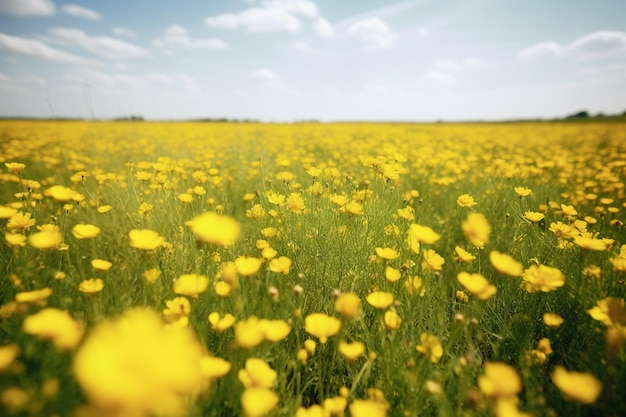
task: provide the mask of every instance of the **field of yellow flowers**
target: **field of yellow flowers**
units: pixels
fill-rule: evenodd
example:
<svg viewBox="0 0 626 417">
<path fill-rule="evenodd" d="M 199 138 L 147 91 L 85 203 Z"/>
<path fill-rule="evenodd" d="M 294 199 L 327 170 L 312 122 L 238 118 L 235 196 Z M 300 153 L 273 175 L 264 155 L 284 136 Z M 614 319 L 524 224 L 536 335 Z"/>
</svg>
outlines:
<svg viewBox="0 0 626 417">
<path fill-rule="evenodd" d="M 410 416 L 626 416 L 626 232 L 626 126 L 621 123 L 452 124 L 219 124 L 1 121 L 0 132 L 0 414 L 16 416 L 248 416 L 347 417 Z"/>
</svg>

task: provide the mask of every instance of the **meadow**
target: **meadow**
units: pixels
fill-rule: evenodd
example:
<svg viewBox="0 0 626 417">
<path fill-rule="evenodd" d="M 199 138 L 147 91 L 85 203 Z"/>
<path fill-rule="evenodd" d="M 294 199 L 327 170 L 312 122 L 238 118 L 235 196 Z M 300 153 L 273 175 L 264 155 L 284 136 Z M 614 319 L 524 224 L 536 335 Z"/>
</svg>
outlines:
<svg viewBox="0 0 626 417">
<path fill-rule="evenodd" d="M 0 130 L 0 414 L 15 416 L 310 416 L 626 416 L 626 281 L 626 131 L 624 123 L 419 124 L 260 124 L 1 121 Z"/>
</svg>

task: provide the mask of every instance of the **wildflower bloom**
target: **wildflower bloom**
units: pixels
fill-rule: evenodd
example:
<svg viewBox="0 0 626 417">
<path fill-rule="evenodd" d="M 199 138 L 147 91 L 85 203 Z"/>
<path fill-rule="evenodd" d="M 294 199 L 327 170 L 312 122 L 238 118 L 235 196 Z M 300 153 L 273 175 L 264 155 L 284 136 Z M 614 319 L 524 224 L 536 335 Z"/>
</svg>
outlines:
<svg viewBox="0 0 626 417">
<path fill-rule="evenodd" d="M 341 321 L 334 317 L 321 313 L 312 313 L 305 317 L 305 331 L 310 334 L 318 338 L 322 344 L 325 344 L 329 338 L 337 334 L 341 328 Z"/>
<path fill-rule="evenodd" d="M 402 320 L 400 316 L 396 311 L 392 310 L 387 310 L 384 315 L 383 320 L 386 330 L 395 330 L 399 328 L 402 322 Z"/>
<path fill-rule="evenodd" d="M 344 316 L 348 318 L 352 318 L 360 313 L 360 298 L 356 294 L 349 292 L 340 295 L 335 301 L 335 310 Z"/>
<path fill-rule="evenodd" d="M 209 279 L 205 276 L 197 274 L 184 274 L 178 277 L 174 283 L 174 293 L 181 295 L 191 296 L 195 296 L 206 291 L 208 287 L 209 283 Z"/>
<path fill-rule="evenodd" d="M 384 403 L 369 399 L 365 400 L 361 399 L 356 399 L 352 401 L 349 407 L 350 411 L 350 415 L 354 417 L 387 417 L 387 408 Z"/>
<path fill-rule="evenodd" d="M 143 250 L 150 251 L 157 249 L 162 246 L 165 241 L 164 237 L 160 236 L 158 232 L 148 229 L 134 229 L 129 232 L 130 244 L 131 247 Z"/>
<path fill-rule="evenodd" d="M 393 294 L 389 292 L 379 291 L 375 291 L 367 295 L 366 300 L 372 307 L 383 310 L 387 308 L 394 302 L 394 298 Z"/>
<path fill-rule="evenodd" d="M 83 293 L 88 294 L 92 294 L 100 292 L 104 288 L 104 284 L 101 278 L 97 278 L 90 279 L 84 280 L 79 284 L 78 290 Z"/>
<path fill-rule="evenodd" d="M 44 288 L 42 289 L 24 292 L 20 292 L 15 295 L 15 301 L 21 303 L 25 303 L 42 304 L 52 293 L 52 289 L 48 288 Z"/>
<path fill-rule="evenodd" d="M 238 371 L 238 378 L 245 388 L 272 388 L 277 378 L 277 372 L 268 365 L 264 360 L 257 358 L 248 358 L 245 363 L 245 368 Z"/>
<path fill-rule="evenodd" d="M 411 224 L 408 233 L 417 239 L 421 243 L 429 244 L 433 244 L 441 238 L 441 235 L 437 233 L 431 228 L 427 226 L 423 226 L 418 224 Z"/>
<path fill-rule="evenodd" d="M 478 386 L 481 392 L 488 397 L 508 397 L 515 396 L 521 391 L 522 387 L 521 379 L 515 369 L 511 366 L 507 364 L 499 362 L 486 362 L 484 366 L 484 374 L 478 377 Z"/>
<path fill-rule="evenodd" d="M 599 251 L 603 251 L 608 249 L 606 241 L 588 236 L 576 236 L 573 238 L 573 242 L 582 249 Z"/>
<path fill-rule="evenodd" d="M 211 382 L 225 375 L 229 372 L 231 368 L 231 364 L 227 361 L 218 357 L 204 356 L 201 360 L 200 366 L 202 373 L 203 377 L 207 378 Z"/>
<path fill-rule="evenodd" d="M 391 248 L 386 248 L 376 247 L 375 249 L 376 253 L 381 259 L 388 260 L 392 260 L 397 259 L 400 255 L 397 251 Z"/>
<path fill-rule="evenodd" d="M 11 343 L 11 344 L 0 346 L 0 372 L 7 370 L 13 364 L 14 360 L 18 357 L 20 350 L 19 345 L 15 344 L 16 343 Z"/>
<path fill-rule="evenodd" d="M 532 223 L 536 223 L 542 221 L 545 217 L 544 213 L 530 211 L 526 211 L 523 217 L 527 220 Z"/>
<path fill-rule="evenodd" d="M 565 277 L 559 269 L 543 265 L 533 265 L 524 271 L 522 275 L 523 280 L 522 287 L 527 291 L 532 293 L 537 291 L 548 292 L 555 290 L 563 286 L 565 282 Z"/>
<path fill-rule="evenodd" d="M 231 314 L 227 312 L 223 317 L 217 312 L 213 312 L 209 314 L 208 319 L 212 326 L 212 329 L 219 333 L 224 331 L 233 326 L 237 319 Z"/>
<path fill-rule="evenodd" d="M 187 319 L 191 312 L 191 305 L 188 299 L 184 297 L 177 297 L 166 301 L 166 307 L 163 311 L 163 315 L 166 321 L 169 323 L 175 322 L 181 319 Z"/>
<path fill-rule="evenodd" d="M 235 339 L 239 347 L 248 348 L 252 348 L 260 344 L 264 340 L 265 336 L 263 330 L 260 326 L 258 317 L 254 316 L 249 316 L 246 320 L 240 321 L 235 325 L 234 334 L 235 332 Z"/>
<path fill-rule="evenodd" d="M 75 190 L 59 185 L 54 185 L 44 191 L 44 195 L 50 197 L 59 202 L 67 202 L 73 199 L 74 195 L 77 194 Z"/>
<path fill-rule="evenodd" d="M 300 214 L 304 212 L 305 208 L 305 203 L 303 197 L 298 193 L 291 193 L 286 200 L 286 204 L 289 210 L 296 213 Z"/>
<path fill-rule="evenodd" d="M 385 271 L 385 277 L 387 281 L 392 283 L 398 281 L 401 277 L 401 273 L 398 269 L 388 266 Z"/>
<path fill-rule="evenodd" d="M 551 375 L 552 381 L 563 394 L 570 400 L 583 404 L 590 404 L 596 402 L 602 390 L 602 383 L 590 373 L 586 373 L 569 371 L 561 365 L 557 365 Z"/>
<path fill-rule="evenodd" d="M 477 203 L 471 195 L 467 194 L 461 194 L 457 199 L 457 203 L 460 207 L 464 207 L 464 208 L 468 207 L 472 207 L 476 205 Z"/>
<path fill-rule="evenodd" d="M 288 336 L 291 331 L 291 327 L 286 321 L 278 319 L 274 320 L 262 319 L 259 322 L 259 326 L 263 335 L 264 339 L 270 342 L 277 342 L 284 339 Z"/>
<path fill-rule="evenodd" d="M 427 270 L 431 270 L 440 271 L 442 270 L 442 266 L 445 262 L 445 260 L 442 256 L 438 254 L 432 249 L 428 249 L 423 252 L 424 261 L 422 263 L 422 269 Z"/>
<path fill-rule="evenodd" d="M 5 162 L 5 167 L 11 172 L 18 175 L 25 169 L 26 165 L 22 163 L 12 162 L 7 162 L 6 164 Z"/>
<path fill-rule="evenodd" d="M 489 259 L 492 265 L 499 273 L 515 277 L 522 275 L 523 271 L 523 265 L 515 260 L 514 258 L 509 255 L 494 250 L 489 253 Z"/>
<path fill-rule="evenodd" d="M 246 417 L 263 417 L 275 408 L 278 403 L 279 397 L 272 390 L 265 388 L 248 388 L 243 393 L 241 397 L 241 404 Z"/>
<path fill-rule="evenodd" d="M 240 226 L 236 219 L 230 217 L 221 215 L 214 212 L 206 212 L 195 217 L 191 221 L 191 228 L 196 235 L 198 240 L 204 242 L 226 247 L 230 246 L 236 242 L 240 234 Z"/>
<path fill-rule="evenodd" d="M 342 355 L 347 362 L 353 362 L 364 353 L 365 349 L 365 345 L 361 342 L 356 341 L 351 343 L 341 340 L 338 346 L 338 350 Z"/>
<path fill-rule="evenodd" d="M 518 186 L 520 187 L 515 187 L 514 190 L 515 192 L 520 198 L 529 196 L 532 192 L 532 190 L 526 187 L 524 187 Z"/>
<path fill-rule="evenodd" d="M 290 268 L 292 264 L 291 259 L 285 256 L 281 256 L 271 260 L 269 266 L 270 271 L 277 273 L 281 273 L 285 275 L 289 274 Z"/>
<path fill-rule="evenodd" d="M 91 262 L 92 267 L 96 270 L 99 271 L 106 271 L 110 269 L 111 268 L 113 264 L 110 262 L 105 260 L 99 259 L 93 259 Z"/>
<path fill-rule="evenodd" d="M 459 246 L 455 246 L 455 260 L 459 262 L 470 262 L 476 259 L 476 256 L 473 255 L 464 249 Z"/>
<path fill-rule="evenodd" d="M 74 357 L 73 367 L 77 380 L 92 404 L 104 415 L 129 415 L 146 417 L 150 415 L 167 415 L 178 416 L 186 413 L 190 398 L 198 396 L 205 381 L 201 364 L 205 356 L 202 345 L 187 328 L 166 327 L 157 314 L 152 309 L 136 308 L 127 311 L 119 318 L 101 323 L 96 326 Z M 175 360 L 164 360 L 164 358 L 175 358 Z"/>
<path fill-rule="evenodd" d="M 443 355 L 443 348 L 437 336 L 432 334 L 426 333 L 422 333 L 420 336 L 420 345 L 416 345 L 416 350 L 425 356 L 429 358 L 432 363 L 438 363 L 440 359 Z"/>
<path fill-rule="evenodd" d="M 154 282 L 160 277 L 162 273 L 159 269 L 153 268 L 148 270 L 144 271 L 142 275 L 143 279 L 150 283 Z"/>
<path fill-rule="evenodd" d="M 485 277 L 480 274 L 470 274 L 466 272 L 460 272 L 457 276 L 457 280 L 471 293 L 475 295 L 482 300 L 486 300 L 490 298 L 497 293 L 497 288 L 490 283 Z"/>
<path fill-rule="evenodd" d="M 487 243 L 489 242 L 489 236 L 491 232 L 491 227 L 485 216 L 479 213 L 470 213 L 462 223 L 462 229 L 465 236 L 474 246 L 481 248 Z"/>
<path fill-rule="evenodd" d="M 63 241 L 63 237 L 60 231 L 54 229 L 50 230 L 46 229 L 32 234 L 28 237 L 28 241 L 29 245 L 35 248 L 40 249 L 54 249 L 58 247 Z"/>
<path fill-rule="evenodd" d="M 559 315 L 555 313 L 544 313 L 543 316 L 543 320 L 545 324 L 549 327 L 554 328 L 558 328 L 564 322 L 563 318 Z"/>
<path fill-rule="evenodd" d="M 238 273 L 244 276 L 252 276 L 258 272 L 263 263 L 263 259 L 253 257 L 241 256 L 236 258 L 234 262 Z"/>
<path fill-rule="evenodd" d="M 597 305 L 587 311 L 590 316 L 595 320 L 602 322 L 605 326 L 612 326 L 617 324 L 622 325 L 626 325 L 626 307 L 625 309 L 626 302 L 623 298 L 613 297 L 608 297 L 598 301 Z"/>
<path fill-rule="evenodd" d="M 13 216 L 10 217 L 7 223 L 7 230 L 11 232 L 16 232 L 26 230 L 35 224 L 36 220 L 31 218 L 31 213 L 16 212 Z"/>
<path fill-rule="evenodd" d="M 411 295 L 415 294 L 419 294 L 420 296 L 424 295 L 426 290 L 423 284 L 422 279 L 418 276 L 414 276 L 412 277 L 408 277 L 404 282 L 404 287 L 407 292 Z"/>
<path fill-rule="evenodd" d="M 54 308 L 46 308 L 30 316 L 25 319 L 22 325 L 22 332 L 33 335 L 43 340 L 50 340 L 57 349 L 62 350 L 70 350 L 77 346 L 83 335 L 84 329 L 82 324 L 71 317 L 67 311 Z"/>
<path fill-rule="evenodd" d="M 573 238 L 580 233 L 573 227 L 569 225 L 565 224 L 561 222 L 552 222 L 550 225 L 549 230 L 555 234 L 559 239 L 569 239 Z"/>
<path fill-rule="evenodd" d="M 543 364 L 547 358 L 553 351 L 551 345 L 550 339 L 546 338 L 541 338 L 538 343 L 537 349 L 533 349 L 531 353 L 537 361 Z"/>
<path fill-rule="evenodd" d="M 9 219 L 19 211 L 17 209 L 0 205 L 0 219 Z"/>
</svg>

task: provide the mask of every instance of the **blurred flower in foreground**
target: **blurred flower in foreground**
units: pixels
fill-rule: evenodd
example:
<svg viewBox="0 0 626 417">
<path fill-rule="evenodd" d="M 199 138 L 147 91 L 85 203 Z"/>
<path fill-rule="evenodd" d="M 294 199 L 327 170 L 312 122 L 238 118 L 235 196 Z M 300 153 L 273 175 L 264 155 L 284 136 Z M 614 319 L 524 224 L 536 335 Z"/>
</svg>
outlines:
<svg viewBox="0 0 626 417">
<path fill-rule="evenodd" d="M 474 246 L 481 248 L 487 243 L 488 243 L 491 231 L 491 227 L 485 216 L 479 213 L 470 213 L 462 223 L 462 229 L 465 236 Z"/>
<path fill-rule="evenodd" d="M 523 265 L 517 261 L 509 255 L 494 250 L 489 253 L 489 259 L 492 265 L 499 273 L 515 277 L 522 275 L 523 271 Z"/>
<path fill-rule="evenodd" d="M 261 417 L 269 413 L 273 409 L 275 408 L 278 403 L 278 395 L 271 390 L 266 388 L 248 388 L 243 393 L 241 397 L 241 402 L 244 412 L 247 417 Z"/>
<path fill-rule="evenodd" d="M 163 245 L 165 239 L 157 232 L 152 230 L 146 229 L 134 229 L 129 232 L 130 244 L 131 247 L 139 249 L 148 251 L 155 250 Z"/>
<path fill-rule="evenodd" d="M 376 401 L 369 399 L 367 400 L 355 399 L 349 406 L 351 416 L 356 417 L 385 417 L 387 414 L 387 409 L 384 403 Z"/>
<path fill-rule="evenodd" d="M 478 377 L 478 386 L 482 393 L 489 397 L 506 397 L 515 396 L 521 391 L 522 387 L 521 379 L 516 371 L 512 366 L 499 362 L 486 362 L 484 366 L 484 374 Z"/>
<path fill-rule="evenodd" d="M 203 347 L 187 328 L 166 328 L 156 312 L 141 307 L 126 312 L 122 317 L 101 323 L 95 327 L 74 358 L 74 370 L 77 380 L 99 415 L 138 417 L 155 415 L 184 416 L 191 399 L 199 395 L 206 382 L 201 365 L 203 358 Z"/>
<path fill-rule="evenodd" d="M 50 340 L 57 349 L 64 350 L 69 350 L 74 348 L 80 341 L 82 337 L 84 329 L 82 324 L 71 317 L 67 311 L 51 308 L 47 308 L 27 317 L 24 321 L 22 327 L 23 332 L 37 337 L 44 340 Z"/>
<path fill-rule="evenodd" d="M 214 212 L 204 212 L 190 221 L 191 228 L 196 234 L 198 240 L 201 241 L 227 247 L 235 243 L 239 237 L 240 231 L 240 224 L 234 219 L 227 216 L 220 215 Z"/>
<path fill-rule="evenodd" d="M 310 334 L 318 338 L 322 344 L 326 343 L 329 337 L 336 335 L 341 328 L 341 321 L 334 317 L 329 316 L 323 313 L 312 313 L 305 317 L 305 331 Z"/>
<path fill-rule="evenodd" d="M 238 371 L 238 378 L 245 388 L 266 388 L 270 389 L 272 388 L 277 377 L 277 372 L 268 365 L 264 360 L 252 357 L 254 358 L 248 358 L 245 363 L 245 368 Z"/>
<path fill-rule="evenodd" d="M 552 381 L 563 394 L 570 400 L 583 404 L 590 404 L 595 402 L 598 398 L 602 390 L 602 383 L 590 373 L 585 373 L 569 371 L 561 365 L 557 365 L 551 375 Z"/>
<path fill-rule="evenodd" d="M 420 345 L 416 345 L 416 350 L 421 353 L 425 356 L 429 358 L 432 363 L 438 363 L 440 359 L 443 355 L 443 348 L 437 336 L 432 334 L 422 333 L 420 336 Z"/>
<path fill-rule="evenodd" d="M 461 272 L 457 275 L 457 279 L 461 285 L 463 285 L 468 291 L 476 296 L 482 300 L 486 300 L 490 298 L 497 293 L 497 288 L 488 281 L 485 277 L 480 274 L 470 274 L 466 272 Z"/>
<path fill-rule="evenodd" d="M 89 239 L 94 238 L 101 232 L 100 228 L 94 225 L 90 224 L 78 224 L 73 227 L 72 232 L 73 236 L 77 239 Z"/>
<path fill-rule="evenodd" d="M 39 249 L 53 249 L 58 247 L 62 243 L 63 239 L 61 232 L 53 229 L 54 230 L 45 230 L 31 234 L 28 239 L 29 244 L 33 247 Z"/>
<path fill-rule="evenodd" d="M 3 346 L 0 346 L 0 372 L 1 372 L 7 369 L 12 365 L 14 361 L 18 356 L 20 352 L 19 345 L 14 343 Z"/>
</svg>

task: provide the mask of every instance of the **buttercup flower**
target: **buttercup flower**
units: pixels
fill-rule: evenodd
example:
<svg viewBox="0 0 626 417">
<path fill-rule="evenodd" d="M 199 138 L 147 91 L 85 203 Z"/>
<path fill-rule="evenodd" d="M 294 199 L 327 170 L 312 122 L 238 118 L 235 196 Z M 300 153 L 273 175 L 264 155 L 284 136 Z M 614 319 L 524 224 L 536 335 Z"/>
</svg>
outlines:
<svg viewBox="0 0 626 417">
<path fill-rule="evenodd" d="M 341 340 L 338 346 L 338 350 L 342 355 L 347 362 L 353 362 L 364 353 L 365 349 L 365 345 L 363 343 L 356 341 L 351 343 Z"/>
<path fill-rule="evenodd" d="M 386 248 L 376 247 L 375 250 L 377 255 L 381 258 L 387 260 L 392 260 L 397 259 L 400 255 L 397 251 L 391 248 Z"/>
<path fill-rule="evenodd" d="M 335 310 L 341 314 L 346 317 L 351 318 L 355 316 L 360 313 L 360 298 L 356 294 L 349 292 L 340 295 L 335 301 Z"/>
<path fill-rule="evenodd" d="M 478 386 L 482 393 L 489 397 L 508 397 L 515 396 L 521 391 L 522 387 L 521 379 L 516 371 L 512 366 L 499 362 L 486 362 L 484 366 L 484 374 L 478 377 Z"/>
<path fill-rule="evenodd" d="M 441 235 L 437 233 L 431 228 L 427 226 L 423 226 L 418 224 L 411 224 L 408 233 L 417 239 L 421 243 L 429 244 L 433 244 L 441 238 Z"/>
<path fill-rule="evenodd" d="M 11 232 L 17 232 L 29 229 L 29 228 L 35 224 L 36 220 L 31 218 L 31 213 L 16 212 L 13 216 L 10 217 L 7 223 L 7 230 Z"/>
<path fill-rule="evenodd" d="M 257 273 L 261 267 L 263 263 L 263 259 L 253 257 L 241 256 L 236 258 L 234 262 L 238 273 L 243 276 L 251 276 Z"/>
<path fill-rule="evenodd" d="M 429 270 L 440 271 L 442 270 L 442 266 L 445 262 L 445 260 L 442 256 L 438 254 L 432 249 L 428 249 L 423 252 L 423 256 L 424 260 L 422 263 L 422 270 Z"/>
<path fill-rule="evenodd" d="M 549 327 L 556 328 L 560 327 L 560 325 L 564 322 L 563 318 L 559 315 L 555 313 L 544 313 L 543 318 L 544 323 Z"/>
<path fill-rule="evenodd" d="M 63 237 L 60 231 L 54 229 L 50 230 L 44 230 L 31 234 L 28 238 L 28 243 L 33 247 L 39 249 L 54 249 L 58 247 L 63 242 Z"/>
<path fill-rule="evenodd" d="M 195 296 L 206 291 L 208 287 L 209 283 L 209 279 L 205 276 L 197 274 L 184 274 L 178 277 L 174 283 L 174 293 L 181 295 L 191 296 Z"/>
<path fill-rule="evenodd" d="M 329 337 L 331 337 L 337 334 L 341 328 L 341 321 L 334 317 L 329 316 L 323 313 L 312 313 L 305 317 L 305 331 L 310 334 L 318 338 L 322 344 L 326 343 Z"/>
<path fill-rule="evenodd" d="M 212 326 L 212 329 L 220 333 L 224 331 L 233 326 L 237 319 L 231 314 L 227 312 L 223 317 L 217 312 L 213 312 L 209 314 L 208 319 Z"/>
<path fill-rule="evenodd" d="M 386 330 L 394 330 L 399 328 L 402 322 L 402 320 L 400 316 L 396 311 L 392 310 L 387 310 L 384 315 L 383 319 Z"/>
<path fill-rule="evenodd" d="M 243 393 L 241 397 L 241 404 L 246 417 L 263 417 L 275 408 L 278 403 L 279 398 L 272 390 L 264 388 L 248 388 Z"/>
<path fill-rule="evenodd" d="M 30 316 L 25 319 L 22 325 L 22 329 L 25 333 L 36 336 L 43 340 L 50 340 L 57 349 L 62 350 L 70 350 L 77 346 L 83 335 L 84 329 L 82 324 L 71 317 L 67 311 L 50 308 L 46 308 Z"/>
<path fill-rule="evenodd" d="M 476 205 L 477 203 L 471 195 L 467 194 L 461 194 L 457 199 L 457 204 L 461 207 L 472 207 Z"/>
<path fill-rule="evenodd" d="M 526 187 L 520 187 L 515 187 L 514 190 L 515 192 L 520 198 L 529 196 L 532 192 L 532 190 Z"/>
<path fill-rule="evenodd" d="M 277 377 L 277 372 L 268 365 L 264 360 L 257 358 L 248 358 L 245 363 L 245 369 L 241 369 L 238 373 L 238 378 L 245 388 L 272 388 Z"/>
<path fill-rule="evenodd" d="M 515 260 L 514 258 L 509 255 L 501 253 L 494 250 L 489 253 L 489 258 L 492 265 L 499 273 L 515 277 L 522 275 L 523 271 L 523 265 Z"/>
<path fill-rule="evenodd" d="M 78 288 L 80 292 L 87 294 L 92 294 L 100 292 L 104 288 L 104 284 L 101 278 L 94 278 L 92 279 L 83 280 L 80 284 Z"/>
<path fill-rule="evenodd" d="M 130 244 L 131 247 L 143 250 L 150 251 L 157 249 L 162 246 L 165 240 L 158 232 L 152 230 L 146 229 L 134 229 L 129 232 Z"/>
<path fill-rule="evenodd" d="M 393 294 L 388 292 L 380 291 L 375 291 L 367 295 L 366 300 L 372 307 L 383 310 L 389 307 L 393 303 L 394 299 Z"/>
<path fill-rule="evenodd" d="M 73 236 L 77 239 L 88 239 L 95 238 L 100 232 L 100 228 L 94 225 L 90 224 L 78 224 L 73 227 L 72 232 Z"/>
<path fill-rule="evenodd" d="M 485 277 L 480 274 L 470 274 L 466 272 L 460 272 L 457 276 L 457 280 L 471 293 L 475 295 L 482 300 L 486 300 L 490 298 L 497 293 L 497 288 L 490 283 Z"/>
<path fill-rule="evenodd" d="M 561 365 L 557 365 L 551 375 L 552 381 L 563 394 L 570 400 L 583 404 L 590 404 L 596 402 L 602 390 L 602 383 L 590 373 L 585 373 L 569 371 Z"/>
<path fill-rule="evenodd" d="M 491 227 L 485 216 L 479 213 L 470 213 L 462 223 L 462 229 L 466 238 L 475 246 L 481 248 L 487 243 L 489 242 L 489 236 L 491 232 Z"/>
<path fill-rule="evenodd" d="M 240 225 L 236 220 L 230 217 L 221 215 L 214 212 L 207 212 L 195 217 L 191 222 L 191 228 L 196 235 L 198 240 L 226 247 L 230 246 L 236 242 L 240 233 Z"/>
<path fill-rule="evenodd" d="M 588 314 L 595 320 L 602 322 L 606 326 L 612 326 L 616 324 L 622 325 L 626 325 L 626 307 L 625 309 L 626 302 L 623 298 L 613 297 L 608 297 L 598 301 L 596 306 L 588 310 Z"/>
<path fill-rule="evenodd" d="M 476 259 L 476 256 L 473 255 L 464 249 L 459 246 L 455 246 L 455 260 L 459 262 L 470 262 Z"/>
<path fill-rule="evenodd" d="M 91 262 L 92 267 L 96 270 L 99 271 L 106 271 L 110 269 L 111 268 L 113 264 L 110 262 L 105 260 L 99 259 L 93 259 Z"/>
<path fill-rule="evenodd" d="M 422 333 L 420 336 L 420 345 L 416 345 L 416 350 L 425 356 L 429 358 L 432 363 L 438 363 L 440 359 L 443 355 L 443 348 L 437 336 L 432 334 L 426 333 Z"/>
<path fill-rule="evenodd" d="M 565 277 L 561 271 L 555 268 L 544 265 L 533 265 L 524 271 L 522 275 L 523 280 L 522 287 L 527 291 L 532 293 L 537 291 L 548 292 L 555 290 L 563 286 L 565 282 Z"/>
</svg>

